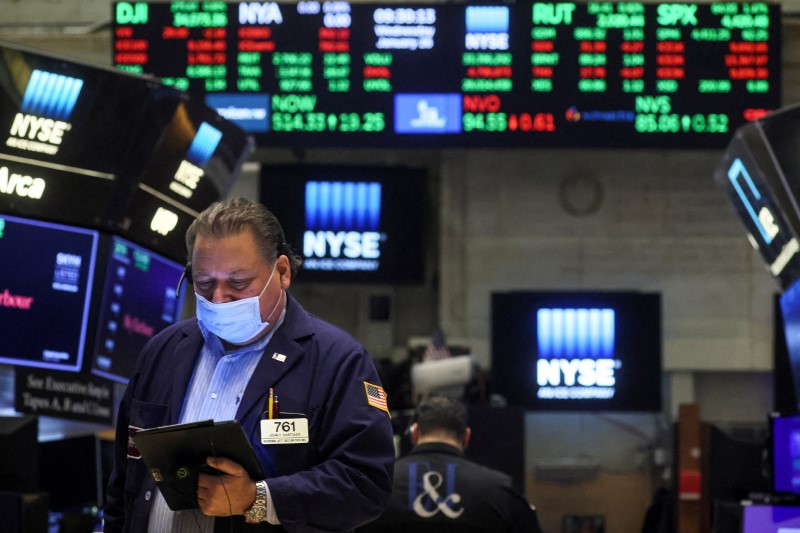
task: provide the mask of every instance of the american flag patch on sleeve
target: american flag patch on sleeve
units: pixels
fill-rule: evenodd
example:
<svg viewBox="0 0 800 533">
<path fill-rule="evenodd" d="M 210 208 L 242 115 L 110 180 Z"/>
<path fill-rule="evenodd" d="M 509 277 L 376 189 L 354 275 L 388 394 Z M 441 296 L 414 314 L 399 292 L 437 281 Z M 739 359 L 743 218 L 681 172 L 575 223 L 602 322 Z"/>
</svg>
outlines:
<svg viewBox="0 0 800 533">
<path fill-rule="evenodd" d="M 372 384 L 365 381 L 364 384 L 366 391 L 366 395 L 368 404 L 379 409 L 384 411 L 390 415 L 387 404 L 387 396 L 382 387 L 377 385 Z"/>
</svg>

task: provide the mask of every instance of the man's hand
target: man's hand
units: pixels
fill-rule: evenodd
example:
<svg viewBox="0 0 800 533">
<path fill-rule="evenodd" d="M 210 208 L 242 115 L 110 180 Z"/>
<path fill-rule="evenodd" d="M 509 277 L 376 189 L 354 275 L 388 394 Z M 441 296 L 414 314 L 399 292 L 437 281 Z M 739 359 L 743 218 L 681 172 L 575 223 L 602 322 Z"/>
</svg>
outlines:
<svg viewBox="0 0 800 533">
<path fill-rule="evenodd" d="M 220 516 L 241 515 L 255 503 L 255 482 L 251 480 L 245 469 L 239 464 L 227 458 L 215 458 L 209 457 L 206 461 L 208 465 L 221 471 L 221 474 L 199 474 L 197 499 L 202 513 L 209 516 Z"/>
</svg>

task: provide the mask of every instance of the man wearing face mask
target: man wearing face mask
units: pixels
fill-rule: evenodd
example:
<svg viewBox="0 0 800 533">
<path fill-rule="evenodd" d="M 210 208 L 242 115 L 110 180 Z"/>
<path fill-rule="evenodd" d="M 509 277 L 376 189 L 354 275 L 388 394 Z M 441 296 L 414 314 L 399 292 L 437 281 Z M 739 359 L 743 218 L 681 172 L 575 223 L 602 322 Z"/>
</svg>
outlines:
<svg viewBox="0 0 800 533">
<path fill-rule="evenodd" d="M 379 515 L 390 496 L 394 447 L 385 394 L 367 350 L 345 332 L 306 312 L 287 291 L 300 261 L 286 243 L 278 220 L 263 205 L 243 199 L 215 203 L 200 214 L 187 232 L 188 270 L 196 293 L 197 317 L 174 324 L 152 338 L 142 351 L 118 411 L 114 469 L 109 482 L 105 512 L 105 532 L 132 532 L 349 531 Z M 266 478 L 252 481 L 241 466 L 228 458 L 209 458 L 208 464 L 223 472 L 219 475 L 199 474 L 198 487 L 199 510 L 170 511 L 135 447 L 135 433 L 141 429 L 208 419 L 239 421 L 247 434 Z M 308 428 L 304 443 L 261 444 L 261 422 L 273 391 L 277 398 L 275 418 L 305 419 Z"/>
</svg>

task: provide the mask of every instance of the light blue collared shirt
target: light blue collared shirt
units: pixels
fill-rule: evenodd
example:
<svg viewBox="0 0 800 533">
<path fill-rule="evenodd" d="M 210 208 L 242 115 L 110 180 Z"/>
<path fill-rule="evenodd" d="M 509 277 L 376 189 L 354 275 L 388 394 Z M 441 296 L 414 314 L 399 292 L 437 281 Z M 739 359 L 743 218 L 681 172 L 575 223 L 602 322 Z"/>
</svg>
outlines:
<svg viewBox="0 0 800 533">
<path fill-rule="evenodd" d="M 198 322 L 205 341 L 190 382 L 179 421 L 183 423 L 212 419 L 217 422 L 234 419 L 246 387 L 262 356 L 264 350 L 275 332 L 282 323 L 286 312 L 284 308 L 275 326 L 266 336 L 255 343 L 226 352 L 219 338 Z M 160 492 L 156 491 L 155 500 L 150 514 L 148 530 L 152 533 L 212 533 L 214 528 L 214 517 L 206 516 L 198 510 L 171 511 Z M 268 498 L 268 521 L 273 524 L 278 523 L 272 500 Z"/>
</svg>

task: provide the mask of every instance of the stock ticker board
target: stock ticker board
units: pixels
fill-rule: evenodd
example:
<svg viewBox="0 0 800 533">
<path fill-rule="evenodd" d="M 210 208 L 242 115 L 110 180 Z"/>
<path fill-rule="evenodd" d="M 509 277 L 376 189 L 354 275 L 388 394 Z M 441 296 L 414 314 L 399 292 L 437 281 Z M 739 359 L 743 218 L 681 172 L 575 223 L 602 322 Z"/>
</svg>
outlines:
<svg viewBox="0 0 800 533">
<path fill-rule="evenodd" d="M 780 107 L 781 23 L 778 3 L 515 2 L 511 3 L 389 4 L 303 1 L 296 3 L 248 2 L 176 2 L 114 2 L 113 65 L 126 71 L 152 75 L 180 89 L 204 94 L 208 104 L 252 134 L 259 146 L 290 147 L 413 147 L 724 148 L 737 127 Z"/>
</svg>

